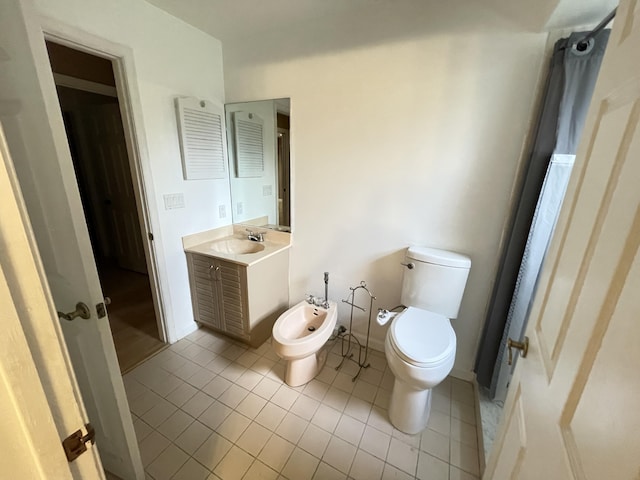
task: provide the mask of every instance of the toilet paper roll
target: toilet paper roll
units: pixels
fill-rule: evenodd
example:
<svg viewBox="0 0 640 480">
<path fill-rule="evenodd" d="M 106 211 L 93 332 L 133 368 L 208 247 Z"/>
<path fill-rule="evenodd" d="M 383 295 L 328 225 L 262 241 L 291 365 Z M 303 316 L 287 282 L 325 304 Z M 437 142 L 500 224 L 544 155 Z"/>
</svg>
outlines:
<svg viewBox="0 0 640 480">
<path fill-rule="evenodd" d="M 389 322 L 391 320 L 396 316 L 397 316 L 399 312 L 390 312 L 386 310 L 382 309 L 378 311 L 378 314 L 376 318 L 377 323 L 382 326 Z"/>
</svg>

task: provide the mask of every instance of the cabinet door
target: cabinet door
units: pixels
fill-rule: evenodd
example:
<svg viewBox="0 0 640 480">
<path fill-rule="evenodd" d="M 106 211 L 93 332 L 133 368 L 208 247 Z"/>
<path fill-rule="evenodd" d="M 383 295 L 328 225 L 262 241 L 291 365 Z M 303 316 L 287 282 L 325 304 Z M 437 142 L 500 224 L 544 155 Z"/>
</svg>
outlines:
<svg viewBox="0 0 640 480">
<path fill-rule="evenodd" d="M 220 287 L 218 291 L 220 295 L 218 299 L 223 320 L 224 330 L 230 334 L 238 337 L 245 338 L 249 338 L 249 333 L 247 317 L 248 315 L 246 299 L 246 267 L 234 263 L 222 261 L 217 261 L 217 265 L 220 267 L 219 271 Z"/>
<path fill-rule="evenodd" d="M 194 312 L 196 321 L 206 324 L 218 329 L 223 329 L 220 314 L 217 304 L 217 300 L 216 289 L 217 285 L 216 276 L 216 266 L 213 259 L 205 256 L 197 255 L 189 255 L 192 279 L 192 289 Z"/>
</svg>

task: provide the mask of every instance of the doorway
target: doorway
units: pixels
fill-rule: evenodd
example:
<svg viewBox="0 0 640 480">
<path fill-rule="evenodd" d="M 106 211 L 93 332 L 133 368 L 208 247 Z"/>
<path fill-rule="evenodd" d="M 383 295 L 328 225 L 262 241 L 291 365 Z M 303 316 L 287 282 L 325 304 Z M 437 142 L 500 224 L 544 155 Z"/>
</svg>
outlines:
<svg viewBox="0 0 640 480">
<path fill-rule="evenodd" d="M 121 373 L 125 373 L 165 346 L 156 311 L 145 255 L 138 207 L 141 203 L 134 188 L 113 67 L 111 60 L 48 41 L 46 45 L 55 83 L 94 257 L 108 310 L 109 322 Z"/>
</svg>

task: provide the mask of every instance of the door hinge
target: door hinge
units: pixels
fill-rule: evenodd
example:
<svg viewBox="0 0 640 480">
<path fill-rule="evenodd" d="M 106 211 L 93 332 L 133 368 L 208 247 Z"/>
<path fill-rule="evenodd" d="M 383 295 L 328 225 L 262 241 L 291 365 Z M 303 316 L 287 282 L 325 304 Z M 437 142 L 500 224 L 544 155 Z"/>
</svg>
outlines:
<svg viewBox="0 0 640 480">
<path fill-rule="evenodd" d="M 154 236 L 153 233 L 149 232 L 148 234 L 148 238 L 151 242 L 152 241 L 154 240 Z"/>
<path fill-rule="evenodd" d="M 87 432 L 87 434 L 83 436 L 82 431 L 78 430 L 62 441 L 62 445 L 69 463 L 78 458 L 81 454 L 87 451 L 86 443 L 90 442 L 92 445 L 95 444 L 95 430 L 90 423 L 85 425 Z"/>
</svg>

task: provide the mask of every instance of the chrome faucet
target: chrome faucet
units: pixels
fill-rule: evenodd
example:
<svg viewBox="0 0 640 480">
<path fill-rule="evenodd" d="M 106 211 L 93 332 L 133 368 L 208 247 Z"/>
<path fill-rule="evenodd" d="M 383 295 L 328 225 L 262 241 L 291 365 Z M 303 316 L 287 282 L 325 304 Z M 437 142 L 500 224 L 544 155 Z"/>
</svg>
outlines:
<svg viewBox="0 0 640 480">
<path fill-rule="evenodd" d="M 266 232 L 254 232 L 249 229 L 245 229 L 248 233 L 247 237 L 249 241 L 262 242 L 264 241 L 264 236 Z"/>
</svg>

